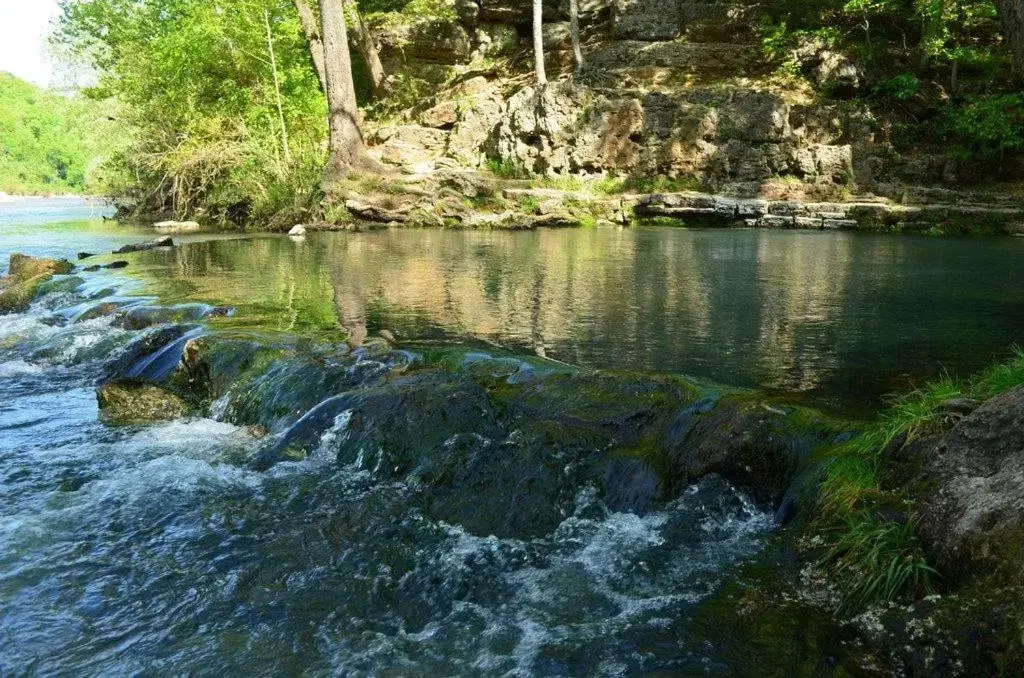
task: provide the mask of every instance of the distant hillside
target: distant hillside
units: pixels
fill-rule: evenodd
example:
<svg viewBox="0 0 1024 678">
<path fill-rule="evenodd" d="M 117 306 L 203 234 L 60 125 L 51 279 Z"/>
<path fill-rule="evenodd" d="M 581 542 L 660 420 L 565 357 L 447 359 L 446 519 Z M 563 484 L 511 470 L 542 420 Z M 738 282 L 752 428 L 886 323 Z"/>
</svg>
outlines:
<svg viewBox="0 0 1024 678">
<path fill-rule="evenodd" d="M 67 97 L 47 91 L 9 74 L 0 72 L 0 191 L 15 194 L 82 193 L 100 191 L 99 165 L 109 152 L 108 140 L 112 135 L 112 126 L 103 104 L 78 97 Z"/>
</svg>

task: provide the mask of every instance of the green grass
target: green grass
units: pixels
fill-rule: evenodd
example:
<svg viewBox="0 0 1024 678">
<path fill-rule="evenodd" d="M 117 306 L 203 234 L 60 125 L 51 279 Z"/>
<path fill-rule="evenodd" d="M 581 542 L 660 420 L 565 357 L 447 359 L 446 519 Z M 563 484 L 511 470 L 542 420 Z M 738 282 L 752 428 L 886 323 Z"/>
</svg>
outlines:
<svg viewBox="0 0 1024 678">
<path fill-rule="evenodd" d="M 934 591 L 934 579 L 939 575 L 927 562 L 916 533 L 914 520 L 894 522 L 866 513 L 847 517 L 837 529 L 833 544 L 822 560 L 837 581 L 844 582 L 843 611 L 856 612 L 876 604 L 892 601 L 905 596 L 921 597 Z"/>
<path fill-rule="evenodd" d="M 915 521 L 912 517 L 914 508 L 912 498 L 880 489 L 877 470 L 885 452 L 894 445 L 905 446 L 922 437 L 941 434 L 953 424 L 941 407 L 951 398 L 970 398 L 982 401 L 1024 384 L 1024 350 L 1015 349 L 1010 360 L 994 365 L 970 380 L 957 380 L 945 376 L 908 393 L 892 398 L 888 408 L 856 438 L 827 450 L 825 476 L 819 489 L 816 525 L 829 546 L 817 565 L 830 574 L 843 590 L 842 610 L 851 614 L 878 604 L 925 595 L 933 589 L 937 574 L 927 562 L 916 534 Z"/>
</svg>

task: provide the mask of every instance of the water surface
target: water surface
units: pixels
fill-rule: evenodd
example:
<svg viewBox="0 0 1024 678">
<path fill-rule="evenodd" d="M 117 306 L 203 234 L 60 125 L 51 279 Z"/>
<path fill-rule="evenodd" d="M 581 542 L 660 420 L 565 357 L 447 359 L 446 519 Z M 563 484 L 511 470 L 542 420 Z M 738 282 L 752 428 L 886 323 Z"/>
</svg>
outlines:
<svg viewBox="0 0 1024 678">
<path fill-rule="evenodd" d="M 733 385 L 755 387 L 864 415 L 878 407 L 883 396 L 945 373 L 966 376 L 1007 355 L 1009 348 L 1024 337 L 1024 238 L 942 239 L 859 234 L 752 230 L 659 229 L 542 230 L 530 233 L 397 230 L 357 234 L 316 234 L 303 239 L 272 237 L 230 242 L 200 243 L 144 255 L 136 272 L 158 295 L 236 305 L 277 328 L 316 330 L 357 341 L 386 328 L 405 340 L 460 340 L 468 337 L 578 365 L 603 368 L 690 374 Z"/>
<path fill-rule="evenodd" d="M 40 300 L 26 313 L 0 317 L 0 675 L 250 674 L 367 675 L 732 675 L 740 671 L 699 621 L 700 609 L 765 542 L 773 517 L 720 478 L 709 477 L 647 516 L 610 511 L 593 486 L 579 487 L 572 509 L 551 533 L 530 539 L 498 538 L 430 518 L 414 507 L 419 488 L 357 464 L 341 465 L 326 451 L 344 443 L 349 422 L 340 416 L 310 457 L 257 473 L 245 462 L 259 446 L 258 432 L 222 421 L 217 407 L 200 417 L 150 426 L 109 427 L 98 421 L 95 391 L 107 360 L 140 334 L 116 326 L 109 314 L 74 322 L 83 307 L 189 300 L 236 306 L 240 312 L 211 325 L 251 325 L 355 342 L 388 328 L 404 341 L 492 343 L 584 365 L 688 373 L 841 403 L 869 400 L 906 379 L 933 375 L 943 368 L 968 371 L 1005 351 L 1021 332 L 1021 240 L 932 240 L 823 234 L 661 229 L 495 233 L 414 231 L 219 240 L 132 256 L 125 271 L 90 273 Z M 104 222 L 54 222 L 41 213 L 0 221 L 0 257 L 18 250 L 69 257 L 81 249 L 108 250 L 153 234 Z M 388 358 L 348 355 L 353 375 L 386 373 Z"/>
</svg>

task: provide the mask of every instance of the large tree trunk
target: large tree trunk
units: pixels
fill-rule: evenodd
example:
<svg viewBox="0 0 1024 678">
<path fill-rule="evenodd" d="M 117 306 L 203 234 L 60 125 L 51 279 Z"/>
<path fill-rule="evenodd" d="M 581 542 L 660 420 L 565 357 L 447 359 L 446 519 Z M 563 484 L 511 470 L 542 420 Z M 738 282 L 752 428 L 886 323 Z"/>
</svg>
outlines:
<svg viewBox="0 0 1024 678">
<path fill-rule="evenodd" d="M 1013 55 L 1014 65 L 1016 69 L 1018 78 L 1024 80 L 1024 0 L 995 0 L 1001 20 L 1005 40 Z"/>
<path fill-rule="evenodd" d="M 337 179 L 344 178 L 352 168 L 369 168 L 372 164 L 367 155 L 359 120 L 343 7 L 344 0 L 319 0 L 323 38 L 326 92 L 329 110 L 330 153 L 325 175 L 325 186 L 329 188 Z"/>
<path fill-rule="evenodd" d="M 363 21 L 359 8 L 354 0 L 345 0 L 346 4 L 351 10 L 353 36 L 358 52 L 368 67 L 372 81 L 374 98 L 378 99 L 387 95 L 386 75 L 375 43 L 372 36 Z"/>
<path fill-rule="evenodd" d="M 327 86 L 324 59 L 324 48 L 318 19 L 306 0 L 292 0 L 298 13 L 301 27 L 307 40 L 312 61 L 318 77 L 322 91 L 326 94 Z"/>
<path fill-rule="evenodd" d="M 544 59 L 543 32 L 543 5 L 542 0 L 533 0 L 533 31 L 536 71 L 537 81 L 539 86 L 544 86 L 547 82 Z"/>
<path fill-rule="evenodd" d="M 575 71 L 578 75 L 582 71 L 584 64 L 584 59 L 581 46 L 581 41 L 579 21 L 579 7 L 578 0 L 570 0 L 570 30 L 575 67 Z"/>
</svg>

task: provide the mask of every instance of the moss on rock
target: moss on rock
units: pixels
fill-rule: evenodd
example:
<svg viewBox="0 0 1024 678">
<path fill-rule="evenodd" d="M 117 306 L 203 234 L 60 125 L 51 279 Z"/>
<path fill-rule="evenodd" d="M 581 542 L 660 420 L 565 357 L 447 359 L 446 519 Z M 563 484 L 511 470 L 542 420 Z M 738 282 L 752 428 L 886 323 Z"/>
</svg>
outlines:
<svg viewBox="0 0 1024 678">
<path fill-rule="evenodd" d="M 178 419 L 186 415 L 189 409 L 185 401 L 178 396 L 156 385 L 123 381 L 114 381 L 103 385 L 97 393 L 101 419 L 110 424 L 121 425 L 167 421 Z"/>
<path fill-rule="evenodd" d="M 49 273 L 45 273 L 21 281 L 14 275 L 8 285 L 0 289 L 0 314 L 18 313 L 27 310 L 37 295 L 41 286 L 52 279 L 53 275 Z"/>
</svg>

